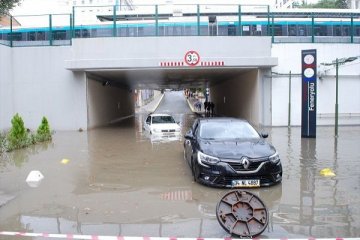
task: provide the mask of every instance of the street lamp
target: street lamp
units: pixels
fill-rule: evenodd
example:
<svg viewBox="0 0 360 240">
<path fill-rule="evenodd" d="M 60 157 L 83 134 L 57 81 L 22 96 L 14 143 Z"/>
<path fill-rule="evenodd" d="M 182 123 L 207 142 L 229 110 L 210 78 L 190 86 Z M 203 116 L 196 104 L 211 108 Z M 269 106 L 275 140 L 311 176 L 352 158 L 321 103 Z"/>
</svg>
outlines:
<svg viewBox="0 0 360 240">
<path fill-rule="evenodd" d="M 330 63 L 321 63 L 321 65 L 327 66 L 331 66 L 335 65 L 336 69 L 336 93 L 335 112 L 335 137 L 338 137 L 338 70 L 339 66 L 348 62 L 351 62 L 359 58 L 360 58 L 360 56 L 354 56 L 356 57 L 351 57 L 338 59 L 338 58 Z"/>
</svg>

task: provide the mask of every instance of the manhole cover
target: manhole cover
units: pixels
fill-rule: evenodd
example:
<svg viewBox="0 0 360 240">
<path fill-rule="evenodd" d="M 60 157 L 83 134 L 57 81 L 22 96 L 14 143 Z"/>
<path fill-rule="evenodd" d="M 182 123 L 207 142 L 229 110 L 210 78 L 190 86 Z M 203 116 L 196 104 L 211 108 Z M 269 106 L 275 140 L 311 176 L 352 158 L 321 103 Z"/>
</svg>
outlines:
<svg viewBox="0 0 360 240">
<path fill-rule="evenodd" d="M 237 191 L 232 191 L 223 196 L 223 197 L 217 205 L 216 212 L 217 218 L 220 224 L 226 231 L 235 236 L 240 237 L 248 237 L 252 238 L 260 234 L 264 231 L 267 226 L 268 222 L 268 212 L 266 207 L 262 200 L 255 195 L 250 192 L 239 190 L 235 190 Z"/>
</svg>

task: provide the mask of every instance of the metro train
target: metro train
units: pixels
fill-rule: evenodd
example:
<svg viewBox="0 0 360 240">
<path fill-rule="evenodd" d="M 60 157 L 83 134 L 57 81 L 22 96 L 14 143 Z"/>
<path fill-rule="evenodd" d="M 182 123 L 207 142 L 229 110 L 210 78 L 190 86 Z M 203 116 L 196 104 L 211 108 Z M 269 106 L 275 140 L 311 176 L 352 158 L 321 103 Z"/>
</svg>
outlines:
<svg viewBox="0 0 360 240">
<path fill-rule="evenodd" d="M 207 18 L 202 17 L 198 25 L 196 18 L 183 19 L 182 21 L 169 19 L 167 20 L 159 20 L 156 24 L 154 20 L 146 20 L 116 21 L 116 25 L 111 21 L 106 23 L 102 22 L 86 25 L 75 25 L 74 29 L 69 26 L 53 26 L 50 31 L 49 27 L 14 27 L 11 34 L 9 27 L 8 29 L 0 28 L 0 40 L 7 41 L 45 41 L 50 39 L 50 33 L 52 40 L 68 40 L 72 38 L 85 38 L 108 37 L 116 36 L 121 37 L 169 36 L 236 36 L 240 35 L 245 36 L 296 36 L 300 37 L 313 36 L 319 37 L 326 36 L 351 37 L 360 37 L 360 19 L 357 15 L 352 22 L 349 17 L 339 18 L 316 18 L 314 22 L 309 18 L 277 18 L 273 21 L 266 18 L 244 17 L 240 24 L 236 17 L 232 16 L 221 16 L 216 18 L 216 21 L 207 21 Z"/>
</svg>

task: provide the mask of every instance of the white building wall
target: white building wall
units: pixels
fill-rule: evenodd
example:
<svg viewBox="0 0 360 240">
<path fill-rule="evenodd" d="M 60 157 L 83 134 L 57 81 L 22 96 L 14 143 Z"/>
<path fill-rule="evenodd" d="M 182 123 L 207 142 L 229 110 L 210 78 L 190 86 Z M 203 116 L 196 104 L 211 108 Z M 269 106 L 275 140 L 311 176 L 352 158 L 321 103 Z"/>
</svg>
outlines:
<svg viewBox="0 0 360 240">
<path fill-rule="evenodd" d="M 1 91 L 0 102 L 1 106 L 0 129 L 8 129 L 11 125 L 11 119 L 15 113 L 19 113 L 23 118 L 26 127 L 31 129 L 36 130 L 40 123 L 43 116 L 47 117 L 52 129 L 63 130 L 86 129 L 87 125 L 86 88 L 85 73 L 74 73 L 65 69 L 64 64 L 64 60 L 69 58 L 71 51 L 71 47 L 63 47 L 35 47 L 15 48 L 1 47 L 0 81 Z"/>
<path fill-rule="evenodd" d="M 335 100 L 335 66 L 324 67 L 319 63 L 327 63 L 331 62 L 337 58 L 345 58 L 349 57 L 360 56 L 360 44 L 274 44 L 272 48 L 272 57 L 278 57 L 278 66 L 272 69 L 273 73 L 272 82 L 272 126 L 286 126 L 288 119 L 288 97 L 289 79 L 288 75 L 284 76 L 280 76 L 276 74 L 288 74 L 290 70 L 294 75 L 292 79 L 291 103 L 292 107 L 291 112 L 291 125 L 301 125 L 301 50 L 308 49 L 317 49 L 318 77 L 322 76 L 317 82 L 317 116 L 317 125 L 323 125 L 334 124 Z M 354 61 L 346 64 L 339 67 L 339 124 L 360 124 L 360 58 Z"/>
<path fill-rule="evenodd" d="M 74 46 L 50 47 L 34 47 L 12 48 L 0 46 L 0 130 L 9 129 L 11 118 L 18 112 L 24 119 L 26 126 L 31 129 L 37 129 L 42 116 L 47 116 L 52 128 L 58 130 L 73 130 L 81 128 L 87 129 L 86 83 L 85 74 L 81 70 L 94 64 L 98 67 L 136 67 L 157 66 L 162 59 L 175 60 L 182 58 L 185 51 L 190 48 L 199 49 L 202 54 L 203 59 L 211 58 L 224 59 L 230 66 L 263 63 L 259 60 L 254 61 L 254 57 L 267 59 L 271 62 L 278 59 L 278 66 L 272 68 L 273 75 L 269 73 L 259 74 L 258 78 L 264 80 L 258 87 L 260 92 L 259 97 L 267 99 L 259 99 L 259 104 L 264 108 L 258 119 L 262 124 L 277 126 L 286 126 L 288 121 L 288 76 L 279 76 L 274 73 L 287 74 L 290 70 L 294 74 L 292 78 L 291 117 L 291 125 L 301 125 L 301 49 L 317 49 L 320 79 L 318 83 L 317 109 L 319 125 L 330 124 L 334 123 L 335 85 L 335 70 L 333 66 L 325 68 L 319 64 L 323 62 L 330 62 L 337 58 L 360 56 L 360 44 L 272 44 L 271 53 L 264 53 L 269 48 L 250 48 L 246 46 L 264 43 L 258 38 L 199 38 L 200 42 L 193 42 L 194 37 L 190 38 L 172 38 L 172 42 L 165 38 L 131 38 L 121 39 L 127 44 L 119 44 L 120 38 L 98 39 L 88 39 L 75 42 Z M 339 67 L 339 100 L 340 124 L 360 124 L 360 59 Z M 121 57 L 117 59 L 111 58 L 104 53 L 121 53 Z M 222 50 L 215 48 L 214 40 L 217 44 L 222 41 L 229 44 L 221 44 Z M 133 50 L 137 46 L 142 46 L 141 51 L 136 51 L 135 56 Z M 71 66 L 73 72 L 65 68 Z M 267 101 L 271 93 L 271 102 Z M 146 47 L 155 45 L 154 49 Z M 266 119 L 270 112 L 270 119 Z M 174 49 L 173 45 L 180 46 Z M 103 46 L 100 51 L 98 46 Z M 128 46 L 125 50 L 122 46 Z"/>
<path fill-rule="evenodd" d="M 12 93 L 13 89 L 12 84 L 12 71 L 10 70 L 12 61 L 11 48 L 1 45 L 0 46 L 0 131 L 9 128 L 11 124 L 8 117 L 8 112 L 13 112 Z"/>
</svg>

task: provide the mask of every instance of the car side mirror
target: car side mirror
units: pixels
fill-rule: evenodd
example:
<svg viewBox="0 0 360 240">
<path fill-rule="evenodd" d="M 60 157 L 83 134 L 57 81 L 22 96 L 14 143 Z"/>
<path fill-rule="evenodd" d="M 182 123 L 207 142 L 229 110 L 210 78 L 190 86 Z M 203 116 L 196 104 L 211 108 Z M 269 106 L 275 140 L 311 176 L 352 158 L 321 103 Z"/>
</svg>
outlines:
<svg viewBox="0 0 360 240">
<path fill-rule="evenodd" d="M 264 132 L 263 132 L 260 134 L 262 138 L 267 138 L 269 136 L 268 133 Z"/>
<path fill-rule="evenodd" d="M 194 137 L 191 131 L 189 131 L 185 134 L 184 138 L 190 140 L 192 140 Z"/>
</svg>

